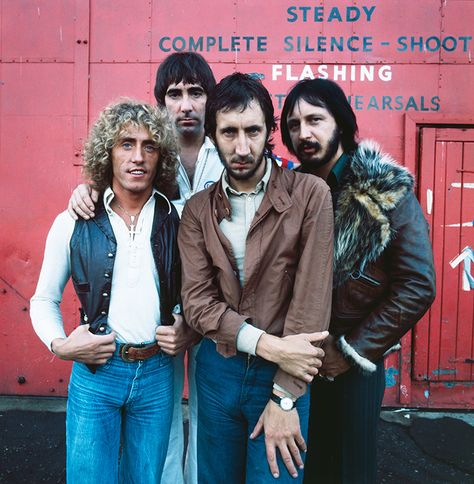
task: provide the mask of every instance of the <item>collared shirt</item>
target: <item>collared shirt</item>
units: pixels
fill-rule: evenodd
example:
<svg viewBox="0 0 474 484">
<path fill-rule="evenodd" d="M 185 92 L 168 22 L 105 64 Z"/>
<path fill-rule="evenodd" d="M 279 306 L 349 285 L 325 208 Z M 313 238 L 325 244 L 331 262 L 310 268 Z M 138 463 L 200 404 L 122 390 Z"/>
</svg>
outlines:
<svg viewBox="0 0 474 484">
<path fill-rule="evenodd" d="M 244 269 L 246 242 L 247 235 L 251 224 L 256 212 L 260 206 L 265 194 L 271 173 L 271 159 L 266 160 L 266 169 L 264 175 L 252 192 L 240 192 L 235 190 L 230 186 L 226 172 L 222 173 L 222 186 L 231 206 L 231 220 L 223 219 L 219 226 L 231 245 L 235 261 L 238 269 L 240 285 L 243 287 L 244 283 Z M 256 348 L 259 338 L 265 332 L 260 329 L 254 327 L 243 321 L 242 325 L 237 337 L 236 345 L 238 350 L 252 355 L 256 355 Z"/>
<path fill-rule="evenodd" d="M 347 154 L 343 153 L 336 162 L 329 174 L 327 178 L 327 183 L 330 188 L 332 193 L 336 192 L 341 182 L 349 162 L 349 158 Z"/>
<path fill-rule="evenodd" d="M 231 205 L 231 220 L 223 219 L 220 224 L 220 228 L 229 241 L 232 247 L 235 260 L 239 273 L 239 278 L 242 288 L 244 284 L 244 267 L 246 243 L 247 234 L 253 219 L 264 197 L 265 193 L 271 173 L 271 160 L 266 160 L 266 169 L 264 175 L 252 192 L 240 192 L 233 189 L 229 184 L 226 172 L 222 173 L 222 185 Z"/>
<path fill-rule="evenodd" d="M 216 149 L 211 140 L 206 136 L 204 142 L 200 149 L 196 163 L 192 186 L 184 167 L 181 162 L 178 165 L 177 180 L 179 191 L 179 198 L 172 201 L 178 212 L 181 217 L 185 202 L 194 194 L 206 188 L 219 179 L 223 171 L 223 167 Z"/>
<path fill-rule="evenodd" d="M 152 255 L 150 240 L 155 204 L 155 194 L 165 197 L 155 190 L 143 207 L 137 222 L 136 232 L 133 240 L 123 219 L 110 208 L 114 195 L 109 187 L 103 195 L 104 204 L 117 242 L 117 251 L 112 280 L 111 298 L 108 317 L 108 325 L 117 335 L 117 342 L 138 343 L 154 341 L 155 330 L 160 321 L 159 281 Z M 70 276 L 70 241 L 76 222 L 64 211 L 55 220 L 48 235 L 42 267 L 36 291 L 31 301 L 31 317 L 35 331 L 50 350 L 52 341 L 56 338 L 64 338 L 65 334 L 61 312 L 59 306 L 64 288 Z"/>
</svg>

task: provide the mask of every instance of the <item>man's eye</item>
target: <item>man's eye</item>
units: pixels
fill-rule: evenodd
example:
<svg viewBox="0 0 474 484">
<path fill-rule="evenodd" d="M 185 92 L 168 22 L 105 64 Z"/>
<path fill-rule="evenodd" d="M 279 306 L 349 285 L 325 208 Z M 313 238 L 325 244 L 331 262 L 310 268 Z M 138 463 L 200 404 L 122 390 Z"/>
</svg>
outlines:
<svg viewBox="0 0 474 484">
<path fill-rule="evenodd" d="M 145 145 L 145 147 L 144 148 L 147 153 L 155 153 L 157 151 L 157 147 L 154 145 Z"/>
<path fill-rule="evenodd" d="M 321 118 L 311 118 L 310 121 L 311 124 L 314 125 L 318 124 L 321 120 Z"/>
<path fill-rule="evenodd" d="M 299 129 L 299 125 L 297 124 L 289 124 L 288 127 L 289 131 L 294 132 Z"/>
<path fill-rule="evenodd" d="M 194 91 L 190 93 L 192 97 L 197 99 L 202 97 L 204 94 L 204 92 L 202 91 Z"/>
<path fill-rule="evenodd" d="M 122 148 L 127 150 L 132 148 L 132 144 L 129 142 L 123 142 L 122 144 Z"/>
<path fill-rule="evenodd" d="M 175 92 L 169 92 L 168 94 L 167 92 L 167 97 L 171 98 L 172 99 L 177 99 L 179 97 L 179 93 Z"/>
</svg>

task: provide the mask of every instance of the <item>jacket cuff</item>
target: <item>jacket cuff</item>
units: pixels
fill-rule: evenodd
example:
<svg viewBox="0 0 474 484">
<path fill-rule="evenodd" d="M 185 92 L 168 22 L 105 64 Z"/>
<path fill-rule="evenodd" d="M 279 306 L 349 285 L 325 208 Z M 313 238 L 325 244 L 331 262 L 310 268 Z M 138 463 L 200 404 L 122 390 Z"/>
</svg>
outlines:
<svg viewBox="0 0 474 484">
<path fill-rule="evenodd" d="M 400 350 L 401 349 L 401 345 L 402 344 L 398 343 L 392 346 L 384 352 L 383 357 L 384 358 L 389 355 Z"/>
<path fill-rule="evenodd" d="M 216 340 L 218 353 L 225 357 L 235 356 L 237 353 L 237 336 L 242 325 L 242 322 L 251 318 L 246 315 L 241 315 L 230 309 L 228 309 L 222 316 L 220 321 L 218 331 L 210 337 Z"/>
<path fill-rule="evenodd" d="M 341 335 L 337 341 L 337 345 L 339 349 L 342 353 L 345 358 L 354 366 L 360 369 L 364 373 L 371 373 L 375 372 L 377 367 L 374 363 L 360 355 L 345 339 L 344 335 Z"/>
<path fill-rule="evenodd" d="M 296 398 L 298 398 L 305 394 L 308 384 L 302 380 L 299 379 L 287 373 L 280 368 L 278 368 L 273 379 L 274 383 L 282 387 L 288 392 L 292 394 Z"/>
</svg>

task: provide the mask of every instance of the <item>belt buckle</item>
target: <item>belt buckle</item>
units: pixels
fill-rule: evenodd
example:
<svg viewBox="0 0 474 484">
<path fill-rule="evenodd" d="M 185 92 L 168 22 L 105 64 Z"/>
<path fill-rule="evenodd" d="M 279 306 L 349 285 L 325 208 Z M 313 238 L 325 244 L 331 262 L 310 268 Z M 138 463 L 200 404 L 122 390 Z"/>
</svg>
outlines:
<svg viewBox="0 0 474 484">
<path fill-rule="evenodd" d="M 120 350 L 120 355 L 123 360 L 127 362 L 131 362 L 135 361 L 134 359 L 129 357 L 128 354 L 128 350 L 135 345 L 128 343 L 122 346 Z"/>
</svg>

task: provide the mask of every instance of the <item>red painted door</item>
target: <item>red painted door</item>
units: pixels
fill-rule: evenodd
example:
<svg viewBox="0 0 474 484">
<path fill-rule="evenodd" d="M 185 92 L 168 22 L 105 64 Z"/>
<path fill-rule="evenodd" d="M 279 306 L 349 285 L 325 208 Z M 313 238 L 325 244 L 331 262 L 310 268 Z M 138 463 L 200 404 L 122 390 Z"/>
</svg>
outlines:
<svg viewBox="0 0 474 484">
<path fill-rule="evenodd" d="M 419 176 L 419 196 L 426 217 L 430 225 L 437 278 L 437 297 L 429 312 L 415 327 L 413 341 L 412 395 L 411 404 L 420 406 L 462 408 L 472 406 L 474 394 L 473 378 L 474 289 L 469 288 L 467 275 L 470 271 L 470 248 L 474 246 L 474 128 L 425 127 L 421 129 Z"/>
</svg>

